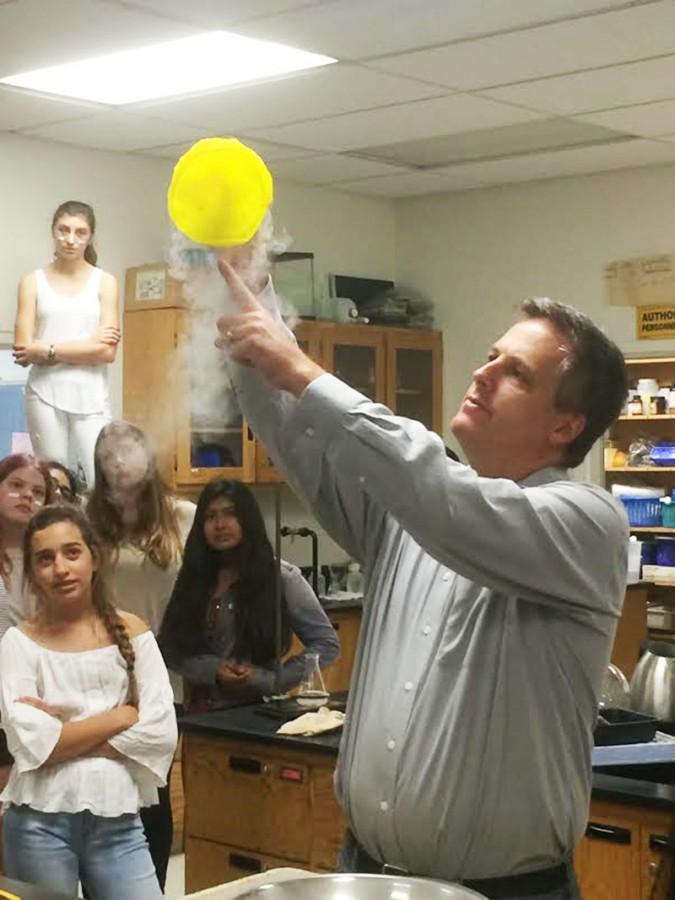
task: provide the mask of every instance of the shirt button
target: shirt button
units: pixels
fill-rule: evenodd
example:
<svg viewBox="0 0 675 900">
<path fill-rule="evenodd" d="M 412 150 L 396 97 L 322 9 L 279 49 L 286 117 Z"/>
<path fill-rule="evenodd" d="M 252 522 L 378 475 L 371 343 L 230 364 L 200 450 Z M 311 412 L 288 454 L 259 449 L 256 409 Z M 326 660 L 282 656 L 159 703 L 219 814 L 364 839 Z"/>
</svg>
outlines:
<svg viewBox="0 0 675 900">
<path fill-rule="evenodd" d="M 305 433 L 307 437 L 312 437 L 316 434 L 315 433 L 314 429 L 310 426 L 305 429 Z"/>
<path fill-rule="evenodd" d="M 389 807 L 389 805 L 387 801 L 381 801 L 379 805 L 382 812 L 384 812 L 388 811 Z"/>
<path fill-rule="evenodd" d="M 442 576 L 442 580 L 446 582 L 450 580 L 451 576 L 449 572 L 447 572 Z"/>
<path fill-rule="evenodd" d="M 423 628 L 423 633 L 424 635 L 428 635 L 430 634 L 432 629 L 430 629 L 432 628 L 428 625 Z"/>
<path fill-rule="evenodd" d="M 360 484 L 364 484 L 366 480 L 365 476 L 361 475 L 363 476 L 359 476 L 358 481 Z"/>
<path fill-rule="evenodd" d="M 391 751 L 395 748 L 396 744 L 395 740 L 391 739 L 387 742 L 387 748 L 390 752 Z"/>
<path fill-rule="evenodd" d="M 412 682 L 408 681 L 404 684 L 404 690 L 408 692 L 412 690 L 413 686 Z"/>
</svg>

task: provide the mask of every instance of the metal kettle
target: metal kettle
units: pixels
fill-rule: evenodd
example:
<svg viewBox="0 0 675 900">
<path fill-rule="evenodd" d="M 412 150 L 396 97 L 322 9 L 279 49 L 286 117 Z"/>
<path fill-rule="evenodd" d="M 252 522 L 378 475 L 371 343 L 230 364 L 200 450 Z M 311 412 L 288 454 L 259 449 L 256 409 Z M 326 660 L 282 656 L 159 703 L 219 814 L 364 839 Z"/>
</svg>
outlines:
<svg viewBox="0 0 675 900">
<path fill-rule="evenodd" d="M 631 697 L 631 705 L 634 710 L 651 715 L 663 721 L 675 721 L 675 645 L 666 642 L 648 641 L 643 645 L 645 650 L 638 663 L 630 681 Z"/>
</svg>

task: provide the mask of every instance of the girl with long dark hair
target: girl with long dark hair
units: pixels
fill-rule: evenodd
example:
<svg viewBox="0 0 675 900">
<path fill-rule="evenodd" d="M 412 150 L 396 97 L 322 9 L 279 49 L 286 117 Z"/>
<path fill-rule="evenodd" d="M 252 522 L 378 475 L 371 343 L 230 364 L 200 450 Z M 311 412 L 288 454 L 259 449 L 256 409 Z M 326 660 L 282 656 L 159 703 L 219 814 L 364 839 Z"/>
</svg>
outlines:
<svg viewBox="0 0 675 900">
<path fill-rule="evenodd" d="M 0 639 L 12 625 L 16 625 L 30 614 L 28 595 L 23 586 L 23 561 L 22 552 L 24 536 L 32 515 L 53 499 L 53 487 L 47 467 L 27 454 L 11 454 L 0 461 Z M 5 733 L 0 730 L 0 789 L 6 783 L 12 762 L 12 758 L 8 751 Z"/>
<path fill-rule="evenodd" d="M 90 488 L 93 481 L 93 449 L 98 432 L 110 418 L 106 365 L 114 361 L 120 338 L 117 283 L 115 277 L 96 266 L 97 256 L 93 246 L 96 223 L 93 209 L 86 203 L 71 200 L 61 204 L 52 215 L 54 258 L 48 265 L 27 274 L 20 280 L 14 340 L 15 363 L 30 369 L 26 392 L 26 415 L 34 451 L 40 458 L 55 458 L 75 471 L 81 468 Z"/>
<path fill-rule="evenodd" d="M 169 667 L 180 673 L 193 686 L 191 708 L 218 708 L 234 699 L 254 698 L 272 694 L 275 689 L 275 591 L 276 577 L 274 556 L 258 503 L 248 487 L 236 481 L 218 478 L 206 485 L 199 499 L 193 525 L 187 540 L 183 561 L 160 632 L 159 643 Z M 287 690 L 302 680 L 305 652 L 319 653 L 322 668 L 335 660 L 340 650 L 336 633 L 312 590 L 297 568 L 281 562 L 282 602 L 282 653 L 289 652 L 292 632 L 297 635 L 306 650 L 283 662 L 280 689 Z"/>
<path fill-rule="evenodd" d="M 158 900 L 162 896 L 138 814 L 140 807 L 157 802 L 157 788 L 164 784 L 177 741 L 172 693 L 167 672 L 152 633 L 137 616 L 118 612 L 112 603 L 104 549 L 83 513 L 71 504 L 45 507 L 32 517 L 24 538 L 24 573 L 36 597 L 36 614 L 20 626 L 10 628 L 0 644 L 0 702 L 2 721 L 15 762 L 2 797 L 5 805 L 3 828 L 5 870 L 8 875 L 73 897 L 80 879 L 96 900 L 124 897 L 130 900 Z"/>
</svg>

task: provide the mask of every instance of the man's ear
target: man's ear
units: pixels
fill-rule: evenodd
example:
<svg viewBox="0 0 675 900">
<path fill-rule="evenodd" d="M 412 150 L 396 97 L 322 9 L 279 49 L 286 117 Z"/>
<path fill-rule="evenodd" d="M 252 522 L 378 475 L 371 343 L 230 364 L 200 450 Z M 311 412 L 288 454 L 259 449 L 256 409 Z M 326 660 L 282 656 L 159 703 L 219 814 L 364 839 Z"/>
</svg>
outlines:
<svg viewBox="0 0 675 900">
<path fill-rule="evenodd" d="M 552 447 L 560 448 L 565 447 L 572 443 L 583 431 L 587 423 L 587 418 L 584 414 L 578 413 L 562 413 L 558 415 L 558 420 L 548 436 Z"/>
</svg>

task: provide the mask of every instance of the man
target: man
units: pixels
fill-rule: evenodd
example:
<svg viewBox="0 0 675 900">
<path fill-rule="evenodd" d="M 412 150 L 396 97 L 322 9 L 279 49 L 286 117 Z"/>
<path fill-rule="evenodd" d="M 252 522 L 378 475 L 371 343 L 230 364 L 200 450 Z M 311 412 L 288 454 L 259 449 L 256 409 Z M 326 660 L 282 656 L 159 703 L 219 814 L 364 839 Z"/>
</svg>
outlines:
<svg viewBox="0 0 675 900">
<path fill-rule="evenodd" d="M 228 348 L 242 412 L 328 532 L 366 569 L 367 585 L 362 626 L 335 786 L 350 825 L 341 865 L 355 871 L 400 870 L 466 884 L 488 897 L 562 900 L 578 896 L 569 860 L 585 829 L 590 791 L 592 735 L 599 693 L 623 599 L 628 528 L 621 506 L 603 489 L 570 481 L 565 468 L 577 465 L 618 413 L 627 391 L 622 353 L 581 313 L 548 300 L 524 302 L 517 322 L 496 343 L 474 377 L 451 427 L 471 466 L 448 459 L 441 439 L 416 422 L 399 418 L 326 373 L 291 343 L 281 324 L 253 296 L 226 263 L 221 269 L 242 312 L 219 321 L 219 345 Z"/>
</svg>

